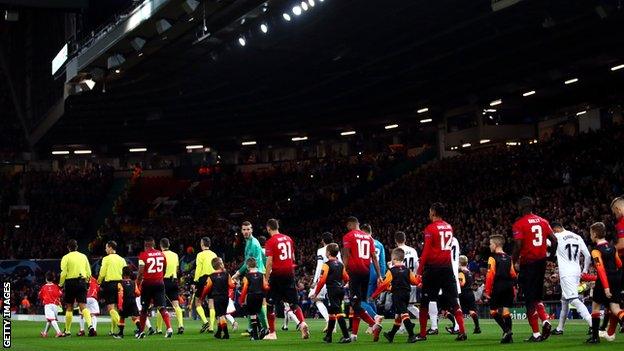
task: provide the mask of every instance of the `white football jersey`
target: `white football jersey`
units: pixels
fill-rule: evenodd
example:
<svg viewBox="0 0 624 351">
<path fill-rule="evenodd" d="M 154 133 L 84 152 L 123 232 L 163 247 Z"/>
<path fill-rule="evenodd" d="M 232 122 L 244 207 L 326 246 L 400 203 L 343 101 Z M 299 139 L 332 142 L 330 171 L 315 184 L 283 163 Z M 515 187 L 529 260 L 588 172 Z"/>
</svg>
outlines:
<svg viewBox="0 0 624 351">
<path fill-rule="evenodd" d="M 418 267 L 419 263 L 419 259 L 417 251 L 413 248 L 409 246 L 405 245 L 401 245 L 397 247 L 400 248 L 405 252 L 404 262 L 405 266 L 409 269 L 415 274 L 416 274 Z"/>
<path fill-rule="evenodd" d="M 557 251 L 557 258 L 559 273 L 560 277 L 571 276 L 580 276 L 582 272 L 587 272 L 591 261 L 590 254 L 584 240 L 577 234 L 566 230 L 560 233 L 555 233 L 558 242 Z M 581 272 L 580 263 L 581 254 L 583 257 L 583 269 Z"/>
<path fill-rule="evenodd" d="M 459 263 L 460 249 L 458 241 L 454 236 L 451 243 L 451 251 L 452 267 L 455 278 L 455 280 L 457 283 L 458 292 L 461 292 L 461 287 L 459 283 L 458 275 L 459 271 Z"/>
<path fill-rule="evenodd" d="M 317 283 L 320 278 L 320 275 L 322 270 L 323 264 L 327 262 L 329 260 L 326 256 L 326 251 L 327 245 L 317 250 L 317 263 L 313 282 L 315 287 Z M 337 258 L 340 262 L 342 262 L 341 255 L 339 251 Z"/>
</svg>

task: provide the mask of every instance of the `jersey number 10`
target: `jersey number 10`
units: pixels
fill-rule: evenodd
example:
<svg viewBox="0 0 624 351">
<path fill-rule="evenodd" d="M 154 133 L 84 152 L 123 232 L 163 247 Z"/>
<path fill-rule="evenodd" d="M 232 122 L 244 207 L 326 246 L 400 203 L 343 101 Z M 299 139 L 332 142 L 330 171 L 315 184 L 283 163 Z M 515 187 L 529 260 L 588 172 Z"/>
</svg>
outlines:
<svg viewBox="0 0 624 351">
<path fill-rule="evenodd" d="M 370 242 L 367 240 L 363 240 L 357 239 L 356 242 L 357 242 L 358 250 L 358 257 L 361 259 L 370 259 L 370 250 L 371 252 Z"/>
</svg>

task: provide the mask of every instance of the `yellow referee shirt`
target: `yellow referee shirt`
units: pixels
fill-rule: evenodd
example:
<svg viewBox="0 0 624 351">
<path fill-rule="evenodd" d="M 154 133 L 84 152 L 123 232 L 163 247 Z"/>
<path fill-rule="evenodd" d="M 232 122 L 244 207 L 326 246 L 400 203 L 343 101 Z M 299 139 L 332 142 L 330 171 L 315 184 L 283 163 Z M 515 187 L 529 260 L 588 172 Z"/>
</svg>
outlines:
<svg viewBox="0 0 624 351">
<path fill-rule="evenodd" d="M 204 250 L 197 254 L 196 260 L 196 264 L 194 281 L 199 281 L 199 278 L 205 275 L 209 275 L 213 273 L 214 269 L 212 265 L 212 260 L 218 256 L 211 250 Z"/>
<path fill-rule="evenodd" d="M 88 282 L 91 276 L 91 270 L 89 262 L 87 256 L 77 251 L 72 251 L 62 257 L 61 264 L 61 273 L 59 282 L 59 286 L 63 286 L 66 279 L 70 279 L 81 278 Z"/>
<path fill-rule="evenodd" d="M 178 256 L 176 253 L 169 250 L 164 250 L 163 253 L 165 255 L 167 264 L 166 265 L 165 273 L 164 274 L 164 278 L 177 278 L 177 273 L 179 265 L 179 261 Z"/>
<path fill-rule="evenodd" d="M 98 284 L 101 284 L 104 280 L 104 282 L 115 281 L 122 281 L 122 272 L 123 268 L 127 265 L 125 259 L 115 253 L 103 257 L 101 266 L 98 278 Z"/>
</svg>

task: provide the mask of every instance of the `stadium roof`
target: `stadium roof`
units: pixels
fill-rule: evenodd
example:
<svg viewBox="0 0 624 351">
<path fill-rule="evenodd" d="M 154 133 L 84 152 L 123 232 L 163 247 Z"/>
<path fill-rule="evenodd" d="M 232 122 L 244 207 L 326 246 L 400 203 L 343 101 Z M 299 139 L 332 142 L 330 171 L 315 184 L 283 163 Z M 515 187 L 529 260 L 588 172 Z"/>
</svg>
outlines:
<svg viewBox="0 0 624 351">
<path fill-rule="evenodd" d="M 425 118 L 440 119 L 447 110 L 463 105 L 488 106 L 491 101 L 503 99 L 498 112 L 506 110 L 507 122 L 527 122 L 558 107 L 581 102 L 598 103 L 611 97 L 616 83 L 621 83 L 622 75 L 610 71 L 610 67 L 624 62 L 624 39 L 621 29 L 623 13 L 607 1 L 527 0 L 495 12 L 490 0 L 466 1 L 450 0 L 424 1 L 316 0 L 314 6 L 296 16 L 292 8 L 297 1 L 274 1 L 261 16 L 243 22 L 244 12 L 256 9 L 263 2 L 249 0 L 223 2 L 223 9 L 207 18 L 208 31 L 216 33 L 198 43 L 201 18 L 190 19 L 177 38 L 148 38 L 162 41 L 158 50 L 133 59 L 131 67 L 109 75 L 103 91 L 101 82 L 92 91 L 69 97 L 64 114 L 42 141 L 43 145 L 78 144 L 168 143 L 208 140 L 213 144 L 235 140 L 289 139 L 297 135 L 334 135 L 345 130 L 379 128 L 389 123 L 414 124 Z M 580 80 L 574 84 L 563 84 L 574 77 Z M 281 17 L 283 12 L 290 13 L 290 22 Z M 265 35 L 259 26 L 263 23 L 269 27 Z M 535 89 L 535 95 L 522 95 Z M 433 124 L 422 125 L 434 131 Z"/>
</svg>

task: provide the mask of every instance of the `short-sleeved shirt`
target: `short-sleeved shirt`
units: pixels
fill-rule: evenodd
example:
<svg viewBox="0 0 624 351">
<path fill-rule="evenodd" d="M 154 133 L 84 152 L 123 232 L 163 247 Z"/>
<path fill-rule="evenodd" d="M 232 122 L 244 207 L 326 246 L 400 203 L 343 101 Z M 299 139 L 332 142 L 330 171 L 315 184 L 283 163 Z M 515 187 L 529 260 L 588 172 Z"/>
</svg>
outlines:
<svg viewBox="0 0 624 351">
<path fill-rule="evenodd" d="M 194 281 L 198 282 L 200 277 L 206 276 L 211 274 L 215 271 L 212 265 L 212 260 L 218 256 L 211 250 L 207 249 L 202 251 L 197 254 L 196 259 L 196 263 Z"/>
<path fill-rule="evenodd" d="M 272 268 L 271 275 L 286 277 L 290 277 L 294 276 L 294 249 L 295 251 L 294 243 L 290 237 L 284 234 L 278 233 L 274 235 L 266 242 L 265 249 L 267 257 L 272 257 Z"/>
<path fill-rule="evenodd" d="M 62 293 L 58 285 L 51 283 L 47 283 L 41 287 L 39 294 L 40 299 L 44 305 L 51 304 L 59 304 Z"/>
<path fill-rule="evenodd" d="M 442 220 L 438 220 L 431 223 L 425 228 L 424 233 L 425 242 L 418 269 L 421 274 L 425 266 L 448 267 L 452 267 L 451 255 L 453 238 L 453 230 L 450 224 Z"/>
<path fill-rule="evenodd" d="M 371 259 L 374 248 L 375 247 L 373 238 L 368 234 L 360 230 L 351 230 L 343 236 L 343 247 L 349 250 L 350 253 L 348 261 L 347 271 L 351 274 L 369 274 L 370 272 Z"/>
<path fill-rule="evenodd" d="M 621 217 L 616 225 L 616 235 L 617 239 L 623 239 L 624 237 L 624 216 L 622 217 Z"/>
<path fill-rule="evenodd" d="M 537 261 L 546 258 L 548 246 L 546 238 L 553 233 L 548 221 L 534 214 L 529 214 L 522 217 L 515 222 L 512 228 L 514 240 L 522 240 L 522 247 L 520 253 L 520 263 L 525 264 Z"/>
<path fill-rule="evenodd" d="M 167 264 L 165 269 L 164 278 L 177 278 L 177 273 L 179 266 L 179 259 L 177 253 L 173 252 L 169 250 L 164 250 L 163 253 L 166 258 L 166 260 Z"/>
<path fill-rule="evenodd" d="M 166 263 L 166 256 L 160 251 L 152 248 L 148 250 L 141 252 L 138 257 L 140 266 L 142 265 L 144 266 L 143 277 L 143 284 L 156 284 L 163 283 L 164 274 Z"/>
<path fill-rule="evenodd" d="M 124 258 L 115 253 L 103 257 L 101 266 L 98 278 L 98 283 L 113 281 L 118 281 L 122 280 L 122 270 L 127 264 Z"/>
<path fill-rule="evenodd" d="M 97 301 L 100 288 L 97 281 L 94 277 L 91 277 L 90 281 L 89 282 L 89 287 L 87 293 L 87 297 L 95 298 Z"/>
</svg>

